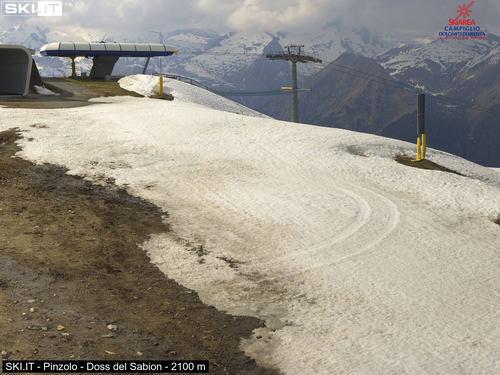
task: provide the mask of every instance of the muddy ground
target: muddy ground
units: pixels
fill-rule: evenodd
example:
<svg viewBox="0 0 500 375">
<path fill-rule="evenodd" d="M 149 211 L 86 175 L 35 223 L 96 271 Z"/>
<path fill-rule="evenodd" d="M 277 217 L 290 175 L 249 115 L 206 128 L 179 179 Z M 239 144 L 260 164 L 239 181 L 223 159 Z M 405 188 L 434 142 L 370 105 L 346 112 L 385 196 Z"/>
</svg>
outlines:
<svg viewBox="0 0 500 375">
<path fill-rule="evenodd" d="M 435 163 L 427 159 L 424 159 L 417 162 L 414 162 L 411 157 L 400 155 L 394 159 L 399 163 L 408 166 L 421 169 L 441 171 L 456 174 L 462 176 L 462 174 L 450 169 Z"/>
<path fill-rule="evenodd" d="M 147 202 L 129 195 L 111 184 L 107 187 L 97 186 L 80 178 L 66 175 L 66 169 L 53 165 L 38 166 L 13 155 L 19 150 L 15 142 L 20 135 L 14 130 L 0 132 L 0 351 L 4 359 L 55 359 L 68 360 L 72 359 L 113 360 L 122 359 L 209 360 L 211 374 L 278 374 L 272 370 L 263 369 L 238 349 L 241 338 L 250 336 L 252 330 L 264 324 L 257 319 L 227 315 L 201 302 L 196 294 L 164 276 L 138 246 L 154 233 L 168 231 L 168 214 Z"/>
</svg>

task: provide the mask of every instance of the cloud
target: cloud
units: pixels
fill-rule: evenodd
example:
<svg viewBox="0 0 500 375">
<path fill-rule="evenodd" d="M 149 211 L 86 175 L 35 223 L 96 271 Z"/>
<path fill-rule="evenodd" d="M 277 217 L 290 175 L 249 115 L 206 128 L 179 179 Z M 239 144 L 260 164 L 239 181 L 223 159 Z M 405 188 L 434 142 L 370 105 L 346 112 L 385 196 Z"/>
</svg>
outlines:
<svg viewBox="0 0 500 375">
<path fill-rule="evenodd" d="M 338 18 L 338 14 L 345 11 L 349 2 L 346 0 L 335 1 L 335 2 L 323 0 L 279 0 L 275 1 L 257 0 L 245 0 L 228 18 L 229 26 L 234 29 L 241 30 L 260 30 L 265 29 L 269 31 L 292 31 L 305 30 L 322 26 Z"/>
<path fill-rule="evenodd" d="M 278 0 L 274 1 L 258 0 L 244 0 L 241 4 L 228 18 L 228 27 L 235 29 L 244 30 L 295 31 L 302 32 L 322 27 L 328 23 L 342 21 L 343 27 L 365 28 L 376 31 L 382 35 L 423 37 L 434 34 L 444 28 L 450 18 L 456 18 L 459 3 L 454 0 L 442 0 L 438 2 L 431 0 L 334 0 Z M 471 6 L 472 16 L 479 25 L 483 25 L 494 32 L 500 33 L 500 7 L 497 0 L 478 0 Z"/>
<path fill-rule="evenodd" d="M 438 2 L 429 0 L 243 0 L 63 0 L 63 17 L 31 17 L 26 22 L 45 28 L 70 29 L 76 27 L 92 30 L 99 30 L 112 35 L 118 35 L 151 31 L 167 31 L 191 27 L 198 27 L 216 30 L 223 33 L 235 30 L 256 31 L 288 31 L 298 33 L 320 28 L 329 23 L 341 21 L 344 27 L 373 30 L 380 34 L 405 37 L 425 37 L 434 35 L 446 25 L 449 19 L 456 16 L 459 3 L 454 0 L 442 0 Z M 478 25 L 500 35 L 500 6 L 497 0 L 477 0 L 471 8 L 473 17 Z M 13 20 L 2 19 L 2 24 L 12 24 Z"/>
<path fill-rule="evenodd" d="M 173 30 L 177 28 L 185 28 L 193 26 L 216 27 L 222 21 L 214 16 L 207 17 L 208 10 L 198 6 L 198 0 L 187 0 L 183 1 L 171 0 L 63 0 L 63 17 L 32 17 L 27 22 L 42 27 L 53 27 L 82 28 L 101 31 L 111 34 L 119 35 L 136 32 L 143 33 L 150 30 L 165 31 Z"/>
<path fill-rule="evenodd" d="M 438 2 L 431 0 L 410 1 L 390 0 L 377 0 L 373 1 L 358 1 L 356 7 L 360 11 L 344 13 L 342 18 L 347 22 L 365 25 L 368 29 L 375 30 L 383 34 L 422 37 L 426 35 L 433 35 L 438 31 L 442 31 L 451 18 L 456 18 L 459 5 L 464 4 L 453 0 L 442 0 Z M 485 26 L 492 19 L 499 20 L 500 12 L 496 7 L 496 1 L 490 0 L 478 0 L 471 7 L 472 12 L 471 17 L 475 19 L 476 23 L 481 26 Z M 500 32 L 498 20 L 496 29 Z M 472 1 L 468 0 L 466 6 Z"/>
</svg>

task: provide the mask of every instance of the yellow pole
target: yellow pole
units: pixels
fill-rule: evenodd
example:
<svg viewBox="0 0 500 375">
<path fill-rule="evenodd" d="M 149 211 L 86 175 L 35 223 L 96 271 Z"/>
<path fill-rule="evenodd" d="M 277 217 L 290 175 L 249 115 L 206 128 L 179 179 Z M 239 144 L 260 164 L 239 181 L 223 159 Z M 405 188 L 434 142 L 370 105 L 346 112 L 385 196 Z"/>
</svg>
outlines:
<svg viewBox="0 0 500 375">
<path fill-rule="evenodd" d="M 162 95 L 163 93 L 163 78 L 161 75 L 159 78 L 159 94 Z"/>
<path fill-rule="evenodd" d="M 422 159 L 425 159 L 426 149 L 426 135 L 424 134 L 422 134 Z"/>
<path fill-rule="evenodd" d="M 421 140 L 419 136 L 417 139 L 417 156 L 416 161 L 420 161 L 421 159 Z"/>
</svg>

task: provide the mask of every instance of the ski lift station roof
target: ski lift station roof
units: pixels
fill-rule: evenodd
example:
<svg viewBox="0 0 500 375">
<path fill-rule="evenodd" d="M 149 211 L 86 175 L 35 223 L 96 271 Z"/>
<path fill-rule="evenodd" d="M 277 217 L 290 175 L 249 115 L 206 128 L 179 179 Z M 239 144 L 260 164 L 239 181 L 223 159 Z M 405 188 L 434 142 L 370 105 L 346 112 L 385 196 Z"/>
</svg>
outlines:
<svg viewBox="0 0 500 375">
<path fill-rule="evenodd" d="M 57 56 L 61 57 L 82 56 L 105 56 L 128 57 L 142 57 L 169 56 L 178 52 L 174 46 L 159 44 L 131 43 L 111 43 L 63 42 L 55 42 L 43 46 L 40 50 L 41 55 L 46 56 Z"/>
</svg>

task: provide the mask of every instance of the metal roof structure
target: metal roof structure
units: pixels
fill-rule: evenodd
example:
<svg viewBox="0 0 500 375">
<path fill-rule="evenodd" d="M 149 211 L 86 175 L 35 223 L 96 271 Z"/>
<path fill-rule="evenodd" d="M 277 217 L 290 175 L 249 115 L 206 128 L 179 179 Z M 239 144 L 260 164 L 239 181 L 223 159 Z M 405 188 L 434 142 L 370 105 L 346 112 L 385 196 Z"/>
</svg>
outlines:
<svg viewBox="0 0 500 375">
<path fill-rule="evenodd" d="M 101 42 L 97 43 L 79 42 L 53 42 L 45 45 L 41 47 L 40 52 L 41 56 L 66 57 L 72 58 L 72 76 L 76 76 L 75 65 L 75 57 L 93 57 L 94 62 L 90 73 L 90 77 L 97 78 L 104 78 L 111 75 L 114 66 L 117 60 L 121 57 L 147 57 L 147 61 L 143 71 L 145 71 L 150 58 L 158 56 L 169 56 L 173 54 L 177 54 L 178 50 L 173 46 L 162 44 L 130 43 L 109 43 Z"/>
<path fill-rule="evenodd" d="M 81 56 L 108 56 L 131 57 L 144 57 L 169 56 L 178 52 L 174 46 L 159 44 L 129 43 L 98 43 L 76 42 L 56 42 L 41 46 L 40 52 L 42 56 L 58 56 L 62 57 Z"/>
</svg>

